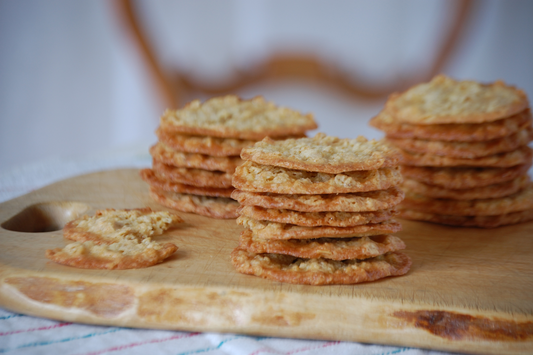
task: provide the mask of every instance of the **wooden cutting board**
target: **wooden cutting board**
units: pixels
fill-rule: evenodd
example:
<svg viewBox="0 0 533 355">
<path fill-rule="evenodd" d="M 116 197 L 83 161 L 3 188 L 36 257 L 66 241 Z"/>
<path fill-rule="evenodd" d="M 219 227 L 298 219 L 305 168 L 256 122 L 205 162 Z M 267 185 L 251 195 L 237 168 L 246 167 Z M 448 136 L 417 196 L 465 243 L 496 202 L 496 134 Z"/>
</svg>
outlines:
<svg viewBox="0 0 533 355">
<path fill-rule="evenodd" d="M 404 230 L 397 234 L 407 245 L 406 253 L 414 260 L 408 275 L 352 286 L 309 286 L 285 284 L 236 273 L 230 263 L 230 253 L 237 245 L 241 227 L 232 220 L 218 220 L 180 212 L 186 224 L 163 235 L 157 240 L 174 242 L 180 249 L 166 262 L 146 269 L 117 271 L 87 270 L 58 265 L 45 258 L 45 250 L 66 245 L 60 227 L 79 214 L 93 214 L 96 209 L 149 207 L 165 209 L 149 199 L 147 185 L 140 179 L 136 168 L 95 173 L 65 180 L 4 203 L 0 204 L 0 305 L 15 312 L 67 321 L 106 325 L 198 331 L 230 332 L 281 337 L 354 341 L 487 354 L 533 354 L 533 223 L 490 229 L 456 228 L 402 220 Z"/>
</svg>

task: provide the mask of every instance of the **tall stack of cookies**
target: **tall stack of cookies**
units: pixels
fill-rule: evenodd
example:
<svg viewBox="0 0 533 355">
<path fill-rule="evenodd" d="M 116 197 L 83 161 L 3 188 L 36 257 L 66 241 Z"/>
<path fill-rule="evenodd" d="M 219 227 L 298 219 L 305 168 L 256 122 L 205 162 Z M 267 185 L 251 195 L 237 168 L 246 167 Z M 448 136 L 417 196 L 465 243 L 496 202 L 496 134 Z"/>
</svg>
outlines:
<svg viewBox="0 0 533 355">
<path fill-rule="evenodd" d="M 232 261 L 237 271 L 283 282 L 314 285 L 335 284 L 351 284 L 375 280 L 389 276 L 405 274 L 409 269 L 411 262 L 408 256 L 398 251 L 405 248 L 403 241 L 392 234 L 400 230 L 402 225 L 391 219 L 397 213 L 394 208 L 405 197 L 397 185 L 403 181 L 398 167 L 401 155 L 397 150 L 377 141 L 368 141 L 362 137 L 355 139 L 344 139 L 318 134 L 314 137 L 277 141 L 267 138 L 242 151 L 241 156 L 246 162 L 237 168 L 233 178 L 233 185 L 237 188 L 231 195 L 242 205 L 237 222 L 245 227 L 240 238 L 240 244 L 232 253 Z"/>
<path fill-rule="evenodd" d="M 304 115 L 284 107 L 278 107 L 260 97 L 245 101 L 233 95 L 210 99 L 202 103 L 198 100 L 192 101 L 180 110 L 167 110 L 161 118 L 157 131 L 158 141 L 150 150 L 153 160 L 152 169 L 142 169 L 141 176 L 150 186 L 150 194 L 153 199 L 163 205 L 180 211 L 194 213 L 215 218 L 236 218 L 239 205 L 236 201 L 230 198 L 232 191 L 232 176 L 235 170 L 242 162 L 239 156 L 243 147 L 250 146 L 267 136 L 277 139 L 305 136 L 305 131 L 318 128 L 311 114 Z"/>
<path fill-rule="evenodd" d="M 532 162 L 532 151 L 527 144 L 533 139 L 532 118 L 527 97 L 524 92 L 499 81 L 491 84 L 482 84 L 472 81 L 456 81 L 440 74 L 430 82 L 418 85 L 402 93 L 391 95 L 382 111 L 370 121 L 371 125 L 385 132 L 387 141 L 402 150 L 404 157 L 402 172 L 405 180 L 402 186 L 407 196 L 400 206 L 401 218 L 412 219 L 457 226 L 490 228 L 533 220 L 533 186 L 528 175 Z"/>
</svg>

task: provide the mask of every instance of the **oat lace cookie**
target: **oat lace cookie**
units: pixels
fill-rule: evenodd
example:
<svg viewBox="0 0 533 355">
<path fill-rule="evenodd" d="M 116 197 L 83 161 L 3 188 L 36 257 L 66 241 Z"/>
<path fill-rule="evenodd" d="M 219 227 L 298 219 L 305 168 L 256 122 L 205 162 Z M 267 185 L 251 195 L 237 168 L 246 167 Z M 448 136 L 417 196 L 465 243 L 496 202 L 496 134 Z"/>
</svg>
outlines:
<svg viewBox="0 0 533 355">
<path fill-rule="evenodd" d="M 363 170 L 373 170 L 398 166 L 402 158 L 401 153 L 397 149 L 382 142 L 373 140 L 370 141 L 361 136 L 356 139 L 345 139 L 329 136 L 323 133 L 318 133 L 314 138 L 289 139 L 281 141 L 275 141 L 267 137 L 253 146 L 242 150 L 241 157 L 246 160 L 252 161 L 259 164 L 277 166 L 311 172 L 320 172 L 332 174 Z"/>
<path fill-rule="evenodd" d="M 500 167 L 498 168 L 512 167 L 518 165 L 527 164 L 531 163 L 532 151 L 528 146 L 523 146 L 518 149 L 510 152 L 503 153 L 477 158 L 459 158 L 444 156 L 439 156 L 428 153 L 414 153 L 406 151 L 402 151 L 405 159 L 403 164 L 411 166 L 422 166 L 445 167 Z"/>
<path fill-rule="evenodd" d="M 531 110 L 527 109 L 517 114 L 491 122 L 472 124 L 441 124 L 423 125 L 411 124 L 398 121 L 391 114 L 384 110 L 370 120 L 369 124 L 374 127 L 385 132 L 387 137 L 391 138 L 408 139 L 414 138 L 431 140 L 448 141 L 471 142 L 485 141 L 495 139 L 502 138 L 518 132 L 531 126 L 532 122 Z"/>
<path fill-rule="evenodd" d="M 515 179 L 501 183 L 490 185 L 470 188 L 468 189 L 449 189 L 427 184 L 411 179 L 405 179 L 402 185 L 404 190 L 417 194 L 433 198 L 442 199 L 465 200 L 481 199 L 498 198 L 514 194 L 526 187 L 530 182 L 530 178 L 526 175 L 522 175 Z"/>
<path fill-rule="evenodd" d="M 171 182 L 175 182 L 202 187 L 228 188 L 232 188 L 232 178 L 233 174 L 222 171 L 215 171 L 191 168 L 181 168 L 155 161 L 152 163 L 152 169 L 154 173 L 159 179 Z"/>
<path fill-rule="evenodd" d="M 264 239 L 312 239 L 328 237 L 329 238 L 344 238 L 370 236 L 385 234 L 391 234 L 401 230 L 401 224 L 393 220 L 389 220 L 381 223 L 369 224 L 346 227 L 333 227 L 329 226 L 307 227 L 290 224 L 256 220 L 245 216 L 241 216 L 237 218 L 237 223 L 252 231 L 256 237 Z"/>
<path fill-rule="evenodd" d="M 232 138 L 223 138 L 208 136 L 183 134 L 167 132 L 160 127 L 156 130 L 156 134 L 160 142 L 161 142 L 171 149 L 177 151 L 202 154 L 212 156 L 239 156 L 242 149 L 253 145 L 258 140 L 248 140 Z M 292 138 L 302 138 L 307 136 L 304 134 L 300 134 L 296 135 L 275 137 L 276 140 Z"/>
<path fill-rule="evenodd" d="M 232 192 L 231 197 L 236 200 L 242 205 L 268 208 L 285 209 L 303 212 L 332 212 L 336 211 L 353 212 L 362 212 L 382 210 L 392 208 L 401 202 L 404 198 L 404 194 L 402 190 L 395 186 L 386 190 L 382 190 L 356 193 L 334 194 L 320 194 L 316 195 L 261 193 L 236 190 Z"/>
<path fill-rule="evenodd" d="M 239 248 L 258 254 L 269 253 L 290 255 L 301 258 L 322 258 L 334 260 L 359 259 L 365 259 L 374 257 L 391 252 L 405 249 L 405 244 L 400 238 L 389 235 L 381 235 L 366 237 L 342 238 L 293 239 L 287 240 L 272 240 L 256 238 L 250 230 L 244 230 L 241 234 Z"/>
<path fill-rule="evenodd" d="M 447 199 L 435 199 L 412 193 L 406 191 L 406 197 L 402 204 L 402 208 L 432 213 L 447 215 L 470 216 L 476 216 L 499 215 L 526 210 L 533 209 L 533 184 L 530 183 L 526 188 L 514 194 L 500 198 L 469 200 L 464 201 Z"/>
<path fill-rule="evenodd" d="M 149 151 L 155 161 L 159 161 L 168 165 L 179 167 L 221 171 L 232 173 L 235 171 L 236 167 L 242 164 L 242 161 L 240 157 L 216 157 L 200 154 L 174 151 L 160 142 L 159 142 L 152 146 Z"/>
<path fill-rule="evenodd" d="M 67 223 L 63 229 L 63 234 L 66 239 L 82 242 L 91 241 L 98 245 L 101 244 L 110 244 L 124 239 L 140 241 L 146 238 L 160 235 L 169 229 L 183 223 L 183 219 L 176 214 L 166 211 L 153 211 L 148 206 L 147 208 L 131 209 L 113 209 L 97 210 L 93 217 L 85 215 Z"/>
<path fill-rule="evenodd" d="M 404 275 L 410 269 L 411 261 L 407 255 L 397 252 L 390 253 L 361 261 L 355 259 L 339 261 L 320 258 L 316 259 L 305 259 L 283 254 L 257 254 L 249 252 L 243 249 L 237 248 L 231 254 L 232 262 L 237 271 L 245 274 L 249 274 L 276 281 L 289 283 L 315 285 L 344 284 L 352 284 L 376 280 L 390 276 Z"/>
<path fill-rule="evenodd" d="M 384 222 L 397 215 L 397 211 L 393 209 L 365 212 L 302 212 L 280 209 L 267 209 L 256 206 L 242 206 L 239 210 L 239 215 L 248 217 L 256 220 L 290 224 L 309 227 L 325 226 L 340 227 L 349 227 L 358 225 L 379 223 Z"/>
<path fill-rule="evenodd" d="M 232 184 L 236 189 L 252 192 L 271 192 L 281 194 L 322 194 L 345 193 L 385 190 L 401 183 L 402 177 L 398 167 L 373 170 L 355 171 L 338 174 L 331 174 L 290 169 L 274 166 L 260 165 L 250 161 L 246 162 L 237 168 L 233 177 Z"/>
<path fill-rule="evenodd" d="M 193 194 L 203 196 L 222 197 L 229 198 L 234 188 L 224 188 L 202 187 L 173 182 L 159 178 L 152 169 L 141 169 L 140 174 L 141 178 L 150 185 L 150 187 L 161 191 L 165 191 L 171 193 Z"/>
<path fill-rule="evenodd" d="M 225 219 L 230 219 L 239 217 L 237 211 L 239 207 L 239 203 L 230 198 L 222 197 L 216 197 L 174 192 L 164 191 L 151 187 L 149 193 L 152 199 L 164 206 L 184 212 L 193 213 L 209 217 Z"/>
<path fill-rule="evenodd" d="M 129 239 L 125 239 L 109 244 L 98 245 L 91 241 L 72 243 L 63 248 L 58 248 L 46 251 L 46 257 L 57 263 L 79 268 L 92 269 L 132 269 L 143 268 L 155 265 L 163 261 L 179 249 L 177 246 L 171 243 L 167 243 L 161 244 L 150 239 L 152 238 L 145 238 L 139 242 Z"/>
<path fill-rule="evenodd" d="M 458 167 L 439 168 L 433 167 L 402 166 L 402 175 L 406 178 L 410 178 L 424 183 L 438 186 L 449 189 L 467 189 L 492 185 L 509 181 L 517 178 L 525 174 L 531 166 L 531 162 L 527 164 L 518 165 L 507 168 L 480 168 Z"/>
<path fill-rule="evenodd" d="M 167 110 L 161 118 L 160 126 L 164 131 L 196 135 L 203 135 L 226 138 L 233 138 L 249 140 L 261 140 L 267 136 L 274 137 L 284 137 L 292 135 L 303 135 L 306 131 L 316 129 L 317 125 L 311 114 L 303 114 L 285 107 L 278 107 L 274 103 L 266 101 L 263 97 L 258 97 L 248 100 L 244 100 L 234 95 L 212 98 L 202 103 L 198 100 L 193 101 L 177 111 Z"/>
<path fill-rule="evenodd" d="M 158 128 L 156 134 L 160 142 L 163 142 L 165 145 L 174 150 L 190 153 L 195 153 L 213 156 L 239 156 L 242 149 L 250 146 L 254 144 L 257 140 L 246 140 L 231 138 L 223 138 L 208 136 L 199 136 L 175 133 L 170 133 Z"/>
<path fill-rule="evenodd" d="M 423 221 L 461 227 L 469 227 L 492 228 L 526 222 L 533 220 L 533 209 L 530 209 L 506 214 L 483 216 L 466 216 L 448 215 L 418 211 L 405 208 L 400 209 L 400 217 L 406 219 Z"/>
<path fill-rule="evenodd" d="M 417 153 L 428 153 L 443 156 L 461 158 L 477 158 L 513 151 L 520 147 L 528 144 L 533 138 L 533 128 L 530 127 L 526 129 L 506 137 L 480 142 L 455 142 L 415 139 L 407 139 L 385 138 L 394 145 L 404 150 Z"/>
<path fill-rule="evenodd" d="M 385 107 L 385 109 L 400 121 L 413 124 L 447 124 L 492 122 L 518 113 L 528 108 L 528 100 L 526 95 L 523 91 L 507 85 L 501 81 L 497 81 L 491 84 L 483 84 L 473 81 L 457 81 L 443 75 L 438 75 L 429 82 L 417 85 L 402 93 L 390 95 Z"/>
<path fill-rule="evenodd" d="M 162 244 L 152 240 L 151 237 L 159 235 L 183 222 L 181 218 L 175 214 L 164 211 L 152 211 L 150 208 L 119 210 L 112 209 L 100 210 L 92 217 L 84 216 L 70 222 L 64 228 L 64 237 L 76 241 L 62 248 L 58 248 L 46 251 L 46 257 L 57 263 L 80 268 L 97 269 L 127 269 L 148 267 L 160 263 L 176 251 L 178 247 L 170 242 Z"/>
</svg>

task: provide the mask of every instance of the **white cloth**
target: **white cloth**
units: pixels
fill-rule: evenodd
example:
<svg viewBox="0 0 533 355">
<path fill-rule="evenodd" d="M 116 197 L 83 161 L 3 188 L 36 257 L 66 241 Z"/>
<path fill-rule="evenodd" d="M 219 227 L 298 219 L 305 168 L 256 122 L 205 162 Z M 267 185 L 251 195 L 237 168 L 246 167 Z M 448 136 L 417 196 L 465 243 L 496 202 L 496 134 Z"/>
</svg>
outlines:
<svg viewBox="0 0 533 355">
<path fill-rule="evenodd" d="M 255 355 L 280 354 L 300 354 L 304 355 L 323 354 L 382 354 L 429 355 L 446 354 L 441 352 L 402 347 L 363 344 L 352 342 L 338 342 L 259 337 L 231 334 L 207 333 L 197 333 L 86 325 L 56 321 L 13 313 L 0 307 L 0 354 L 59 354 L 63 355 L 138 354 L 172 354 L 176 355 L 209 354 Z M 86 157 L 79 159 L 66 159 L 56 158 L 10 170 L 0 174 L 0 202 L 19 196 L 54 182 L 81 174 L 109 169 L 132 167 L 148 167 L 152 163 L 147 146 L 139 146 Z"/>
</svg>

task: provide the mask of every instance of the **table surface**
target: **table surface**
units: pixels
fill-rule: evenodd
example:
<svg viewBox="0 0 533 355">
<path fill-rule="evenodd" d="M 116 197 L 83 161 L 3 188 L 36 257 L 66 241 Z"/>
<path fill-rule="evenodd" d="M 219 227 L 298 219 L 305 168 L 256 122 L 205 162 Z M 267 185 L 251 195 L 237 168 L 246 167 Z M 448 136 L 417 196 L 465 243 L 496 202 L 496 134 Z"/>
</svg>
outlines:
<svg viewBox="0 0 533 355">
<path fill-rule="evenodd" d="M 63 353 L 68 354 L 99 354 L 114 353 L 143 354 L 148 353 L 197 354 L 201 353 L 212 354 L 397 354 L 444 354 L 446 353 L 421 349 L 343 342 L 320 341 L 251 336 L 230 334 L 185 332 L 98 326 L 60 322 L 13 313 L 0 308 L 0 353 L 21 354 Z M 139 147 L 135 149 L 118 150 L 102 155 L 87 156 L 82 159 L 65 159 L 57 158 L 19 167 L 8 171 L 0 172 L 0 202 L 19 196 L 54 182 L 74 176 L 96 171 L 127 167 L 137 168 L 150 166 L 151 162 L 147 147 Z"/>
</svg>

